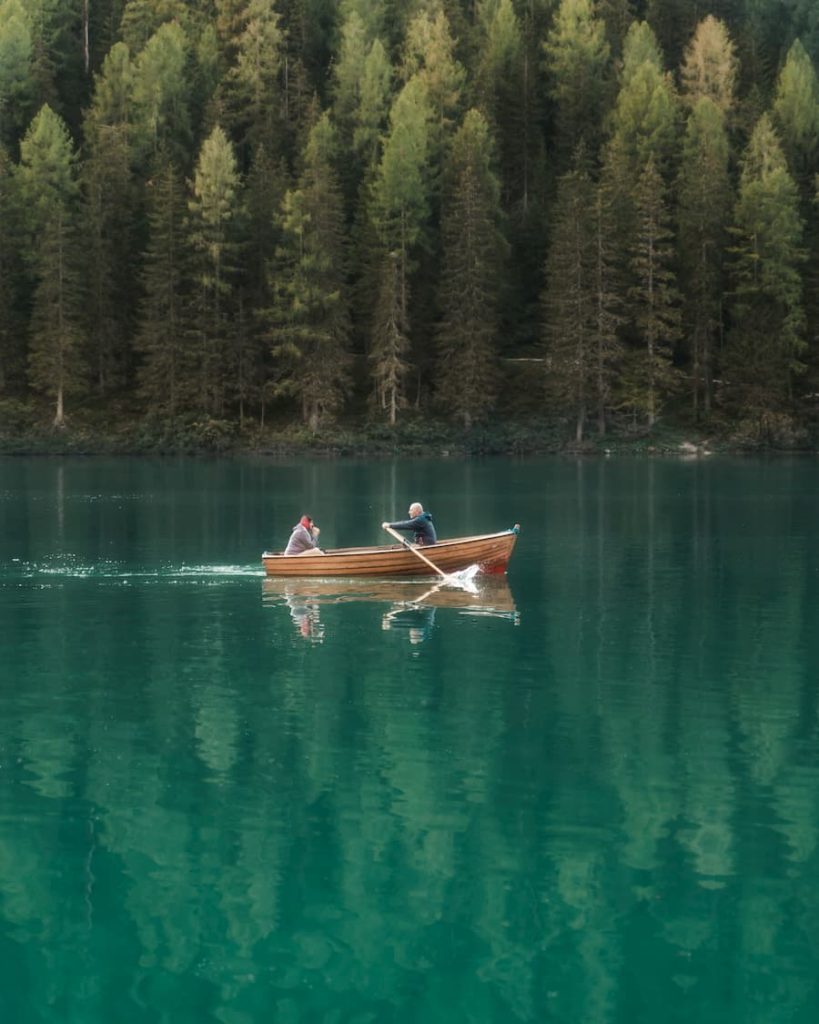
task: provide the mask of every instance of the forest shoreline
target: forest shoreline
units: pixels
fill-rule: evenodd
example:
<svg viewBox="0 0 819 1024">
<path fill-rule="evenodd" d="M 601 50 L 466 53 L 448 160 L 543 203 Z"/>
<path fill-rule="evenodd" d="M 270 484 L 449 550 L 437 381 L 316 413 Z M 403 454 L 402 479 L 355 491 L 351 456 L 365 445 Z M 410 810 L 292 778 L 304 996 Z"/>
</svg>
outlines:
<svg viewBox="0 0 819 1024">
<path fill-rule="evenodd" d="M 729 430 L 706 430 L 683 424 L 661 423 L 653 431 L 631 432 L 622 430 L 578 442 L 566 436 L 566 425 L 530 420 L 496 422 L 458 430 L 450 422 L 418 418 L 391 430 L 380 424 L 345 425 L 313 435 L 292 426 L 240 431 L 219 420 L 166 431 L 144 426 L 128 427 L 35 428 L 21 431 L 0 431 L 0 456 L 27 457 L 69 455 L 94 457 L 107 456 L 150 457 L 246 457 L 354 459 L 359 458 L 457 458 L 546 456 L 598 457 L 621 456 L 704 458 L 717 455 L 819 455 L 819 437 L 812 434 L 786 441 L 750 441 Z"/>
</svg>

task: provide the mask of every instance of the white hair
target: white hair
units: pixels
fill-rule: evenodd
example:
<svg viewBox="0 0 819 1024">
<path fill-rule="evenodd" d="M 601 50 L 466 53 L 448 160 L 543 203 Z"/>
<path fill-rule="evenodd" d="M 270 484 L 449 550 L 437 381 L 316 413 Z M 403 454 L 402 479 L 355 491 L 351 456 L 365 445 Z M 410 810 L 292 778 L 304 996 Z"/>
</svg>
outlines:
<svg viewBox="0 0 819 1024">
<path fill-rule="evenodd" d="M 423 507 L 420 502 L 415 501 L 411 503 L 409 507 L 409 511 L 411 515 L 419 515 L 423 513 Z"/>
</svg>

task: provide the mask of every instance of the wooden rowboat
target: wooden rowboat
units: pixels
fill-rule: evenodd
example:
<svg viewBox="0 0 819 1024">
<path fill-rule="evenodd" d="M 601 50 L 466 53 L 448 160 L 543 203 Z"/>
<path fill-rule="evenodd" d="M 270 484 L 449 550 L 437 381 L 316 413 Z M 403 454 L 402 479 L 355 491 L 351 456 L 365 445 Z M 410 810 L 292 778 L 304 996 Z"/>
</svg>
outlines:
<svg viewBox="0 0 819 1024">
<path fill-rule="evenodd" d="M 435 575 L 428 566 L 408 547 L 396 544 L 372 547 L 329 549 L 323 555 L 307 556 L 288 556 L 278 553 L 264 552 L 262 562 L 268 576 L 319 577 L 426 577 Z M 447 540 L 423 547 L 423 554 L 445 573 L 453 573 L 478 563 L 482 573 L 501 574 L 505 572 L 520 530 L 517 526 L 498 533 Z"/>
</svg>

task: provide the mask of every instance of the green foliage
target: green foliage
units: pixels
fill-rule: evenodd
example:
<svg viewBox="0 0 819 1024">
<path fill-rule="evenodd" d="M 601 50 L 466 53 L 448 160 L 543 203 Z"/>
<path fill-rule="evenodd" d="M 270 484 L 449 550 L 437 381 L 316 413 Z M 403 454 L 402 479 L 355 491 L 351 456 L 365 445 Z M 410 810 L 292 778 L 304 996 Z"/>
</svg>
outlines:
<svg viewBox="0 0 819 1024">
<path fill-rule="evenodd" d="M 729 339 L 725 373 L 730 382 L 729 399 L 754 416 L 767 411 L 787 411 L 791 398 L 794 377 L 803 371 L 804 335 L 803 286 L 800 269 L 805 257 L 802 247 L 803 227 L 796 184 L 788 170 L 785 157 L 769 116 L 765 114 L 756 126 L 744 158 L 732 230 L 734 299 L 732 304 L 733 324 Z"/>
<path fill-rule="evenodd" d="M 371 390 L 391 427 L 410 396 L 421 414 L 442 398 L 461 424 L 490 414 L 493 358 L 531 358 L 546 332 L 555 383 L 549 406 L 578 423 L 576 381 L 584 382 L 583 434 L 613 425 L 618 404 L 649 423 L 669 392 L 668 355 L 688 379 L 695 413 L 773 424 L 792 417 L 794 438 L 819 380 L 819 208 L 813 197 L 819 162 L 819 16 L 813 0 L 724 0 L 705 8 L 679 0 L 275 0 L 0 0 L 0 219 L 0 387 L 28 402 L 36 390 L 53 402 L 92 385 L 98 407 L 118 419 L 143 405 L 160 416 L 202 423 L 305 416 L 318 437 L 342 408 L 360 409 Z M 551 280 L 571 281 L 570 225 L 583 223 L 583 372 L 570 356 L 579 336 L 569 283 L 542 291 L 545 261 Z M 487 150 L 467 168 L 455 153 L 482 117 Z M 508 244 L 494 280 L 487 268 L 500 213 Z M 542 404 L 541 386 L 523 374 L 523 408 Z M 652 164 L 659 177 L 652 208 L 646 174 Z M 62 389 L 55 382 L 60 350 L 68 362 Z M 325 397 L 307 400 L 299 389 L 310 380 Z M 646 249 L 646 225 L 654 218 L 657 248 Z M 711 410 L 715 376 L 725 401 Z M 191 209 L 178 207 L 187 177 Z M 334 135 L 318 164 L 316 145 Z M 725 226 L 737 191 L 731 236 Z M 682 311 L 681 337 L 672 318 Z"/>
<path fill-rule="evenodd" d="M 696 105 L 700 98 L 707 97 L 724 113 L 728 113 L 734 105 L 737 72 L 736 49 L 723 22 L 709 14 L 698 25 L 691 41 L 685 52 L 685 58 L 681 73 L 683 100 L 691 106 Z"/>
<path fill-rule="evenodd" d="M 596 418 L 598 434 L 605 435 L 614 382 L 620 368 L 621 348 L 617 333 L 622 320 L 617 290 L 616 255 L 611 242 L 611 208 L 607 190 L 591 181 L 581 150 L 576 157 L 576 166 L 559 180 L 552 238 L 546 265 L 546 288 L 543 295 L 544 333 L 546 344 L 547 399 L 552 408 L 571 417 L 575 425 L 575 441 L 583 442 L 589 419 Z"/>
<path fill-rule="evenodd" d="M 383 45 L 380 40 L 375 39 L 364 62 L 360 83 L 359 103 L 354 113 L 353 147 L 363 164 L 363 171 L 366 175 L 375 164 L 378 155 L 379 135 L 387 119 L 392 76 L 392 70 Z"/>
<path fill-rule="evenodd" d="M 805 186 L 809 186 L 819 166 L 819 83 L 813 63 L 799 40 L 796 40 L 790 49 L 784 66 L 780 74 L 772 109 L 774 121 L 777 127 L 791 172 L 795 178 Z"/>
<path fill-rule="evenodd" d="M 668 167 L 672 159 L 676 133 L 677 101 L 672 81 L 663 71 L 661 56 L 652 32 L 646 24 L 634 22 L 625 41 L 623 68 L 619 91 L 612 117 L 612 136 L 619 142 L 629 162 L 629 172 L 632 180 L 636 180 L 636 171 L 651 159 L 662 171 Z"/>
<path fill-rule="evenodd" d="M 0 144 L 0 396 L 12 389 L 19 380 L 24 354 L 14 304 L 18 273 L 15 258 L 13 225 L 16 213 L 10 162 L 4 149 Z"/>
<path fill-rule="evenodd" d="M 408 275 L 399 252 L 392 251 L 384 254 L 379 271 L 377 300 L 373 319 L 372 340 L 369 356 L 371 363 L 377 408 L 386 415 L 391 427 L 396 425 L 399 410 L 406 406 L 406 381 L 410 367 L 407 358 L 410 346 L 408 325 L 406 314 L 409 297 Z"/>
<path fill-rule="evenodd" d="M 455 41 L 452 36 L 448 19 L 443 7 L 433 3 L 410 22 L 405 39 L 403 73 L 405 81 L 417 80 L 421 85 L 430 108 L 429 143 L 431 160 L 437 165 L 442 159 L 457 117 L 465 81 L 465 70 L 455 56 Z"/>
<path fill-rule="evenodd" d="M 252 150 L 260 144 L 273 148 L 282 112 L 282 102 L 278 92 L 283 60 L 283 35 L 278 14 L 267 0 L 248 0 L 242 15 L 241 30 L 236 41 L 236 58 L 226 77 L 227 105 L 236 136 Z"/>
<path fill-rule="evenodd" d="M 588 173 L 581 169 L 568 172 L 560 179 L 554 213 L 553 230 L 546 268 L 546 288 L 543 296 L 546 349 L 547 395 L 553 408 L 571 416 L 575 423 L 575 439 L 583 441 L 589 407 L 593 404 L 596 362 L 593 341 L 595 240 L 593 219 L 594 189 Z"/>
<path fill-rule="evenodd" d="M 730 152 L 723 109 L 707 95 L 701 95 L 693 106 L 687 123 L 679 183 L 679 244 L 684 300 L 684 335 L 690 359 L 694 414 L 710 415 L 717 344 L 720 335 L 724 285 L 724 256 L 732 195 L 729 173 Z"/>
<path fill-rule="evenodd" d="M 405 358 L 408 348 L 410 275 L 412 267 L 412 251 L 422 238 L 430 203 L 429 139 L 432 114 L 426 87 L 420 76 L 413 76 L 397 96 L 390 114 L 390 129 L 373 189 L 372 219 L 380 239 L 383 255 L 379 275 L 380 283 L 371 354 L 375 384 L 381 408 L 388 411 L 390 422 L 394 424 L 398 409 L 404 405 L 403 389 L 408 368 Z"/>
<path fill-rule="evenodd" d="M 679 310 L 675 276 L 672 265 L 673 255 L 672 233 L 663 180 L 653 161 L 649 161 L 639 179 L 636 196 L 637 231 L 630 255 L 630 266 L 633 283 L 629 291 L 628 311 L 635 329 L 638 348 L 631 357 L 623 378 L 621 404 L 636 413 L 643 414 L 649 428 L 654 426 L 665 398 L 675 385 L 675 375 L 672 364 L 673 347 L 679 335 Z"/>
<path fill-rule="evenodd" d="M 390 115 L 390 127 L 373 192 L 373 218 L 387 248 L 399 248 L 405 252 L 417 243 L 422 232 L 429 207 L 429 131 L 432 113 L 426 88 L 421 78 L 413 76 L 396 97 Z"/>
<path fill-rule="evenodd" d="M 165 22 L 150 38 L 136 60 L 134 71 L 135 138 L 141 153 L 150 160 L 161 151 L 168 151 L 183 161 L 189 150 L 191 133 L 189 105 L 190 101 L 190 88 L 187 72 L 189 45 L 183 28 L 177 22 Z"/>
<path fill-rule="evenodd" d="M 195 398 L 191 386 L 197 369 L 193 355 L 191 338 L 188 326 L 189 298 L 187 287 L 190 276 L 186 231 L 186 198 L 182 179 L 169 159 L 160 162 L 151 178 L 148 193 L 149 234 L 142 275 L 143 298 L 141 303 L 136 347 L 142 358 L 138 376 L 140 395 L 154 417 L 176 419 L 179 413 L 192 406 Z"/>
<path fill-rule="evenodd" d="M 19 187 L 26 206 L 29 237 L 28 255 L 34 282 L 29 369 L 32 386 L 53 400 L 55 408 L 54 425 L 61 428 L 65 422 L 65 397 L 82 391 L 85 383 L 85 367 L 81 349 L 79 267 L 75 225 L 78 190 L 75 172 L 75 156 L 65 123 L 46 105 L 38 113 L 21 144 L 21 160 L 18 170 Z"/>
<path fill-rule="evenodd" d="M 19 133 L 30 114 L 34 88 L 32 76 L 32 63 L 33 51 L 31 27 L 21 0 L 4 0 L 0 5 L 0 144 L 10 145 L 16 142 Z"/>
<path fill-rule="evenodd" d="M 128 0 L 123 12 L 120 28 L 122 39 L 132 53 L 139 54 L 148 42 L 162 26 L 173 22 L 184 25 L 188 19 L 188 12 L 184 0 Z"/>
<path fill-rule="evenodd" d="M 497 296 L 504 246 L 500 231 L 499 183 L 491 168 L 492 142 L 487 121 L 479 111 L 470 110 L 454 140 L 447 170 L 442 223 L 443 255 L 439 300 L 441 315 L 438 331 L 437 394 L 441 405 L 468 428 L 492 409 L 496 395 Z"/>
<path fill-rule="evenodd" d="M 191 215 L 190 240 L 194 255 L 194 279 L 198 294 L 194 319 L 196 361 L 199 365 L 196 408 L 210 415 L 223 416 L 231 385 L 235 385 L 235 354 L 232 350 L 231 313 L 232 279 L 237 266 L 237 237 L 240 213 L 239 178 L 235 153 L 223 130 L 217 125 L 203 144 L 195 171 L 189 208 Z"/>
<path fill-rule="evenodd" d="M 271 333 L 273 358 L 276 366 L 275 393 L 293 395 L 299 400 L 304 421 L 315 434 L 323 422 L 340 408 L 349 387 L 347 343 L 350 329 L 344 278 L 343 214 L 340 191 L 332 163 L 335 140 L 330 120 L 325 113 L 314 126 L 308 141 L 305 167 L 298 188 L 287 193 L 282 204 L 281 228 L 282 238 L 273 279 L 275 303 Z"/>
<path fill-rule="evenodd" d="M 599 141 L 600 124 L 604 108 L 609 70 L 610 46 L 606 39 L 605 26 L 602 20 L 596 16 L 593 0 L 561 0 L 554 25 L 544 45 L 547 69 L 550 77 L 552 94 L 557 106 L 557 144 L 566 161 L 582 142 L 592 151 L 596 151 Z"/>
</svg>

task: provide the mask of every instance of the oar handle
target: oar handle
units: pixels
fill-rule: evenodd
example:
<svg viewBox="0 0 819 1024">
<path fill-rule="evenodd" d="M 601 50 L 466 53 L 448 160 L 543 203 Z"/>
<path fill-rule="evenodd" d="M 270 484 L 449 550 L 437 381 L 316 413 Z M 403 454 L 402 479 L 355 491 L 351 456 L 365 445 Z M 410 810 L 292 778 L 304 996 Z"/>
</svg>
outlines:
<svg viewBox="0 0 819 1024">
<path fill-rule="evenodd" d="M 402 545 L 406 547 L 416 555 L 437 573 L 445 579 L 450 579 L 445 573 L 420 551 L 419 548 L 412 546 L 409 542 L 390 526 L 383 524 L 385 531 L 399 541 Z"/>
</svg>

